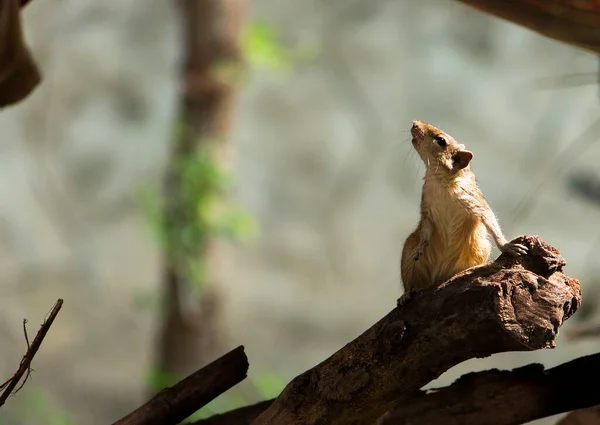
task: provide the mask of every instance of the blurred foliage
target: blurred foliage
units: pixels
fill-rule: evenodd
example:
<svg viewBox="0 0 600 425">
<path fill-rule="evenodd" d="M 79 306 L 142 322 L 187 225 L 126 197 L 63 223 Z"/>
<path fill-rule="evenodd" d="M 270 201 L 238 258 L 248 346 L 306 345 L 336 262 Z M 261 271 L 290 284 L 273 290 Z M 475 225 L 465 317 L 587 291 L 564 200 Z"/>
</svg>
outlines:
<svg viewBox="0 0 600 425">
<path fill-rule="evenodd" d="M 276 29 L 266 23 L 255 21 L 246 27 L 242 33 L 241 42 L 244 55 L 250 64 L 260 70 L 275 71 L 279 73 L 286 73 L 292 70 L 295 64 L 298 62 L 310 61 L 315 59 L 319 53 L 319 46 L 313 43 L 305 44 L 290 48 L 285 47 L 279 42 L 280 37 Z"/>
<path fill-rule="evenodd" d="M 22 420 L 26 423 L 30 422 L 41 423 L 48 425 L 74 425 L 75 423 L 68 415 L 65 410 L 59 408 L 50 400 L 45 391 L 38 387 L 30 386 L 23 389 L 23 396 L 21 410 L 23 411 Z"/>
<path fill-rule="evenodd" d="M 174 198 L 177 206 L 177 219 L 170 222 L 165 214 L 165 200 L 156 187 L 145 187 L 139 193 L 139 201 L 159 242 L 172 261 L 189 275 L 191 283 L 198 289 L 202 286 L 206 268 L 198 250 L 209 238 L 223 238 L 243 242 L 250 242 L 258 235 L 258 227 L 253 218 L 227 198 L 232 182 L 231 176 L 205 151 L 199 150 L 193 154 L 181 159 L 180 163 L 175 167 L 179 181 L 179 193 L 168 193 L 169 197 Z M 249 25 L 243 33 L 241 42 L 244 55 L 252 67 L 282 73 L 291 71 L 298 60 L 312 60 L 319 51 L 313 44 L 290 50 L 279 43 L 277 31 L 267 24 L 256 22 Z M 275 398 L 281 391 L 286 383 L 274 372 L 256 373 L 248 378 L 255 392 L 263 399 Z M 234 391 L 221 396 L 194 414 L 187 421 L 193 421 L 248 404 L 248 400 Z M 148 385 L 156 391 L 176 383 L 176 378 L 158 370 L 149 370 Z M 190 136 L 185 122 L 176 122 L 173 131 L 173 140 L 180 141 Z M 140 294 L 135 300 L 137 307 L 154 308 L 159 304 L 155 298 Z M 233 74 L 236 70 L 226 64 L 218 64 L 216 72 Z M 211 140 L 199 142 L 199 146 L 210 146 Z"/>
<path fill-rule="evenodd" d="M 277 397 L 281 392 L 285 385 L 285 383 L 278 374 L 271 372 L 263 372 L 256 375 L 252 380 L 253 385 L 260 394 L 262 398 L 266 400 Z"/>
<path fill-rule="evenodd" d="M 179 382 L 176 376 L 167 372 L 163 371 L 158 368 L 151 368 L 147 376 L 146 381 L 147 387 L 157 392 L 163 389 L 171 386 Z"/>
<path fill-rule="evenodd" d="M 281 46 L 277 41 L 277 34 L 274 28 L 264 23 L 256 22 L 245 28 L 242 34 L 241 44 L 243 52 L 249 63 L 259 68 L 281 71 L 289 71 L 292 67 L 292 55 L 291 51 Z"/>
<path fill-rule="evenodd" d="M 231 187 L 231 177 L 207 153 L 198 152 L 183 159 L 178 167 L 182 183 L 178 197 L 181 204 L 183 220 L 173 223 L 167 221 L 164 214 L 164 203 L 158 187 L 144 186 L 138 192 L 138 201 L 161 247 L 191 274 L 193 284 L 201 286 L 205 268 L 197 249 L 209 237 L 223 237 L 242 242 L 249 242 L 257 236 L 258 228 L 254 219 L 239 207 L 229 201 L 225 202 L 226 196 Z M 241 43 L 244 55 L 251 66 L 259 70 L 286 73 L 292 70 L 296 62 L 314 59 L 318 53 L 318 45 L 306 45 L 291 49 L 284 47 L 279 43 L 277 30 L 265 23 L 256 22 L 249 25 L 243 33 Z M 20 420 L 48 425 L 71 425 L 75 423 L 64 410 L 56 406 L 44 390 L 31 384 L 22 390 Z M 247 398 L 230 392 L 221 396 L 191 416 L 186 422 L 200 419 L 249 404 Z M 274 372 L 261 372 L 248 377 L 255 392 L 263 399 L 275 398 L 285 386 L 285 382 Z M 177 380 L 167 373 L 152 368 L 147 377 L 149 387 L 159 390 L 174 384 Z M 157 308 L 161 305 L 158 296 L 143 292 L 133 299 L 137 308 Z M 173 140 L 181 140 L 188 135 L 184 122 L 179 122 L 174 125 Z M 223 65 L 225 72 L 230 69 Z"/>
<path fill-rule="evenodd" d="M 225 393 L 203 408 L 199 410 L 189 418 L 186 422 L 190 422 L 202 419 L 247 405 L 249 402 L 245 398 L 235 394 L 229 394 Z M 285 387 L 285 383 L 280 376 L 273 372 L 259 372 L 248 378 L 252 384 L 254 390 L 259 394 L 261 399 L 266 400 L 277 397 Z"/>
<path fill-rule="evenodd" d="M 247 405 L 249 402 L 247 398 L 235 392 L 230 392 L 220 396 L 198 411 L 188 418 L 185 422 L 192 422 Z M 257 393 L 261 399 L 266 400 L 274 398 L 278 396 L 285 386 L 285 381 L 275 372 L 266 371 L 256 373 L 248 378 L 252 386 L 253 391 Z M 157 370 L 152 370 L 148 377 L 148 383 L 151 388 L 157 391 L 173 385 L 179 381 L 176 377 Z"/>
<path fill-rule="evenodd" d="M 204 280 L 205 269 L 200 250 L 204 243 L 211 238 L 226 238 L 237 241 L 246 242 L 253 240 L 258 232 L 257 225 L 251 216 L 226 198 L 231 185 L 230 177 L 207 152 L 199 151 L 182 159 L 175 167 L 179 183 L 168 194 L 169 199 L 162 199 L 157 188 L 146 187 L 139 194 L 139 199 L 160 244 L 176 267 L 187 275 L 191 284 L 201 286 Z M 173 216 L 165 214 L 165 202 L 174 202 L 176 210 Z"/>
<path fill-rule="evenodd" d="M 140 311 L 144 310 L 159 311 L 162 305 L 159 296 L 153 292 L 145 290 L 137 293 L 133 295 L 132 300 L 133 307 L 137 310 Z"/>
<path fill-rule="evenodd" d="M 182 159 L 177 166 L 180 181 L 178 193 L 171 193 L 167 196 L 173 197 L 177 206 L 176 217 L 162 215 L 158 231 L 167 251 L 177 267 L 186 272 L 193 284 L 201 285 L 204 280 L 206 266 L 201 260 L 199 249 L 210 239 L 221 237 L 239 241 L 249 241 L 258 233 L 253 219 L 226 198 L 231 185 L 230 176 L 222 170 L 219 164 L 207 153 L 199 151 Z"/>
<path fill-rule="evenodd" d="M 139 200 L 159 242 L 177 268 L 184 271 L 189 276 L 191 284 L 199 288 L 204 280 L 206 266 L 201 259 L 200 249 L 209 238 L 222 237 L 242 242 L 249 242 L 257 236 L 258 228 L 254 219 L 239 207 L 228 200 L 227 195 L 231 187 L 231 178 L 209 154 L 200 150 L 182 159 L 176 168 L 180 180 L 179 193 L 169 193 L 169 197 L 174 197 L 178 206 L 177 219 L 169 223 L 169 218 L 164 214 L 165 206 L 157 188 L 145 187 L 139 193 Z M 316 45 L 307 45 L 292 49 L 282 46 L 277 31 L 270 25 L 260 22 L 253 22 L 244 29 L 241 39 L 243 53 L 251 65 L 259 69 L 283 72 L 291 70 L 297 60 L 310 60 L 318 54 Z M 190 136 L 185 122 L 176 122 L 173 129 L 173 140 L 180 141 Z M 157 303 L 152 301 L 147 297 L 141 297 L 136 300 L 136 305 L 144 307 L 154 307 Z M 209 145 L 211 140 L 199 142 L 200 146 Z"/>
</svg>

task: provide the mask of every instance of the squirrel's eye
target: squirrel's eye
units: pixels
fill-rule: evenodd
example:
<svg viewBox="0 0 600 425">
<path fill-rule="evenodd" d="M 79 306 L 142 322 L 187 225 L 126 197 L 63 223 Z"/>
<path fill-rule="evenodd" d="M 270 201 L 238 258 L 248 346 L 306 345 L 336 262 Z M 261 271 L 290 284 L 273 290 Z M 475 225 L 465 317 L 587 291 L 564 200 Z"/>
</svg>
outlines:
<svg viewBox="0 0 600 425">
<path fill-rule="evenodd" d="M 440 147 L 445 147 L 447 146 L 447 142 L 445 138 L 441 136 L 436 136 L 434 140 Z"/>
</svg>

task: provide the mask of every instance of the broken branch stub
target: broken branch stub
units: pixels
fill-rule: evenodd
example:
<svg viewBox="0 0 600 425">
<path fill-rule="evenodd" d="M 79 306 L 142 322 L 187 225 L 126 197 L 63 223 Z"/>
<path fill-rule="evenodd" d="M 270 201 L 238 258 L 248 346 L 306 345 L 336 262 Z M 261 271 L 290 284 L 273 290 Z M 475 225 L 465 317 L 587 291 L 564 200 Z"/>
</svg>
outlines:
<svg viewBox="0 0 600 425">
<path fill-rule="evenodd" d="M 242 345 L 217 359 L 170 387 L 164 389 L 150 400 L 129 414 L 117 421 L 112 425 L 176 425 L 220 395 L 246 378 L 249 364 Z"/>
<path fill-rule="evenodd" d="M 452 366 L 469 359 L 509 351 L 527 351 L 554 347 L 559 328 L 577 309 L 581 301 L 580 282 L 563 274 L 564 261 L 559 252 L 536 236 L 522 236 L 514 240 L 529 247 L 529 254 L 519 259 L 503 253 L 495 262 L 461 273 L 439 286 L 422 291 L 402 307 L 397 307 L 364 333 L 323 362 L 292 380 L 274 402 L 253 421 L 251 425 L 354 424 L 373 423 L 387 411 L 393 408 L 398 399 L 408 396 L 438 377 Z"/>
</svg>

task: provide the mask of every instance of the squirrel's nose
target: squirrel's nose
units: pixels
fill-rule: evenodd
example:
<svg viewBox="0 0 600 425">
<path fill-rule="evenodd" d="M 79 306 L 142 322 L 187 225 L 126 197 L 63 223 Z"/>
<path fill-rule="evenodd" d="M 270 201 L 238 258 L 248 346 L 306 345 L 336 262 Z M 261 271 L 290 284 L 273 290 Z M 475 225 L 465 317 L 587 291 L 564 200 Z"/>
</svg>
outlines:
<svg viewBox="0 0 600 425">
<path fill-rule="evenodd" d="M 412 125 L 411 129 L 416 130 L 420 128 L 421 122 L 422 121 L 414 120 L 412 123 Z"/>
</svg>

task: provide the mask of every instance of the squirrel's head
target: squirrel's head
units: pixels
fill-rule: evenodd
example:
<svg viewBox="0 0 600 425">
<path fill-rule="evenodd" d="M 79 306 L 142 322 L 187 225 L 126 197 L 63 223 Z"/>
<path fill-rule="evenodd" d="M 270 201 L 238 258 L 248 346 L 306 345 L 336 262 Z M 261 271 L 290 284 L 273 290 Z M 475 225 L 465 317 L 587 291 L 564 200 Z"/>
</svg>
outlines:
<svg viewBox="0 0 600 425">
<path fill-rule="evenodd" d="M 452 137 L 446 133 L 431 125 L 415 119 L 411 127 L 412 141 L 413 146 L 425 164 L 428 169 L 433 169 L 454 174 L 468 167 L 473 157 L 473 153 L 465 149 L 464 145 L 460 144 Z"/>
</svg>

